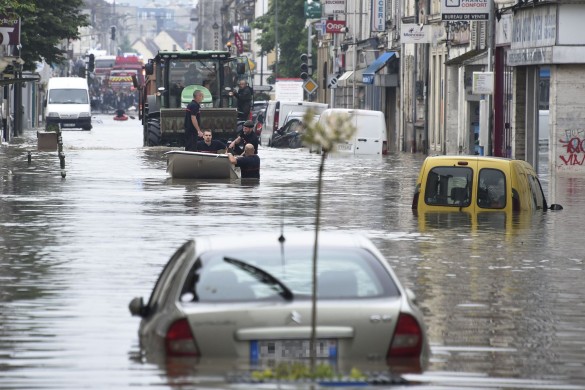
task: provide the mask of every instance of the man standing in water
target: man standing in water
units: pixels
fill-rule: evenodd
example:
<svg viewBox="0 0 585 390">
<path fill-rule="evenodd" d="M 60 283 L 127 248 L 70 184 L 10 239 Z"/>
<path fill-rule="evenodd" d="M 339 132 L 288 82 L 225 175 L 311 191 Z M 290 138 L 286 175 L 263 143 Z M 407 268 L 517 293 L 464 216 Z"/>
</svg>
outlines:
<svg viewBox="0 0 585 390">
<path fill-rule="evenodd" d="M 235 157 L 230 153 L 228 153 L 228 157 L 230 162 L 241 169 L 241 179 L 250 178 L 260 179 L 260 159 L 258 155 L 254 153 L 254 144 L 249 143 L 244 146 L 244 152 L 242 156 Z"/>
<path fill-rule="evenodd" d="M 200 104 L 203 99 L 203 92 L 199 90 L 194 90 L 192 102 L 187 106 L 186 111 L 184 124 L 185 138 L 185 151 L 196 151 L 196 145 L 198 140 L 203 140 L 203 132 L 201 131 L 200 122 L 201 121 L 200 114 Z"/>
</svg>

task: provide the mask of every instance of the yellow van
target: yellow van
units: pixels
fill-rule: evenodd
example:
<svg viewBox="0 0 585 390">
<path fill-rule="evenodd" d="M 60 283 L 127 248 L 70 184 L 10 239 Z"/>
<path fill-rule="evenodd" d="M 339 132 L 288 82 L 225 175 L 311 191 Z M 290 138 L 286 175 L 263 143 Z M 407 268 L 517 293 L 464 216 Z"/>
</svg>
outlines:
<svg viewBox="0 0 585 390">
<path fill-rule="evenodd" d="M 419 173 L 412 205 L 413 209 L 423 213 L 430 212 L 455 211 L 469 213 L 502 211 L 507 212 L 529 211 L 553 209 L 558 211 L 563 207 L 559 205 L 548 206 L 539 180 L 536 173 L 531 165 L 525 161 L 494 157 L 466 156 L 432 156 L 425 159 Z"/>
</svg>

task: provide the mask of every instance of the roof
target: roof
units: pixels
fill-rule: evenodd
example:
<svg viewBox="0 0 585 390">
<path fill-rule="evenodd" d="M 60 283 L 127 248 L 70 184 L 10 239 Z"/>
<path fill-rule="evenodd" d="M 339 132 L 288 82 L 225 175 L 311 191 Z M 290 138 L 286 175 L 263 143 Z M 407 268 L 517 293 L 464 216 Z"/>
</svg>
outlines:
<svg viewBox="0 0 585 390">
<path fill-rule="evenodd" d="M 283 232 L 284 242 L 279 241 L 280 232 L 256 232 L 249 234 L 244 234 L 236 233 L 230 237 L 222 236 L 200 236 L 195 239 L 196 243 L 197 252 L 201 252 L 211 250 L 221 250 L 239 248 L 280 248 L 283 244 L 287 247 L 304 247 L 313 245 L 315 237 L 315 231 L 300 231 L 287 231 Z M 321 231 L 319 234 L 319 247 L 355 248 L 362 247 L 371 248 L 373 245 L 365 236 L 351 232 L 329 231 Z"/>
</svg>

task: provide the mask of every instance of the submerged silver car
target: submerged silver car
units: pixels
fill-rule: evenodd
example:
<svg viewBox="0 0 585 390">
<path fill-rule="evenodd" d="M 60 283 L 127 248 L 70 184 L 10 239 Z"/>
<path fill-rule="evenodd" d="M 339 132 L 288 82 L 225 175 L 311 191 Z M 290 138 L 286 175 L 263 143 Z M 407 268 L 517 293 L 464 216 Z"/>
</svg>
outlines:
<svg viewBox="0 0 585 390">
<path fill-rule="evenodd" d="M 277 359 L 300 359 L 308 357 L 311 328 L 312 265 L 314 232 L 295 232 L 282 235 L 266 233 L 213 237 L 202 237 L 186 242 L 171 258 L 163 270 L 146 305 L 141 298 L 134 298 L 130 304 L 130 313 L 142 317 L 139 329 L 140 343 L 147 353 L 166 357 L 189 356 L 204 358 L 242 358 L 252 363 Z M 317 357 L 331 361 L 345 359 L 389 362 L 414 361 L 419 368 L 428 357 L 428 342 L 421 312 L 413 303 L 414 294 L 402 286 L 384 257 L 368 239 L 356 233 L 323 232 L 319 234 L 317 277 Z"/>
</svg>

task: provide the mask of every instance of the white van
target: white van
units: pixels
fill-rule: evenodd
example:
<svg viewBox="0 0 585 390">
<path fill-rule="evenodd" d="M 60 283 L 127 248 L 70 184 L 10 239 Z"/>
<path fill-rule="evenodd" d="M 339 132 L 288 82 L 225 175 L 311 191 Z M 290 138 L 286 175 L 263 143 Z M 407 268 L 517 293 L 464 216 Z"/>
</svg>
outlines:
<svg viewBox="0 0 585 390">
<path fill-rule="evenodd" d="M 266 109 L 266 114 L 261 135 L 261 144 L 264 145 L 270 146 L 271 144 L 273 133 L 285 125 L 285 119 L 290 112 L 303 113 L 307 111 L 310 108 L 314 110 L 316 115 L 318 115 L 329 107 L 324 103 L 301 101 L 269 101 L 268 105 Z"/>
<path fill-rule="evenodd" d="M 321 113 L 319 120 L 320 125 L 324 125 L 329 118 L 338 115 L 346 115 L 350 117 L 356 129 L 353 138 L 344 143 L 340 143 L 336 145 L 336 152 L 343 153 L 361 155 L 386 155 L 388 150 L 386 122 L 383 112 L 372 110 L 335 108 L 328 109 Z M 314 152 L 314 146 L 310 149 Z"/>
<path fill-rule="evenodd" d="M 45 119 L 47 125 L 53 124 L 57 124 L 64 128 L 81 128 L 84 130 L 91 130 L 92 126 L 91 121 L 91 115 L 90 100 L 87 81 L 85 78 L 73 77 L 54 77 L 49 79 L 45 104 Z"/>
</svg>

